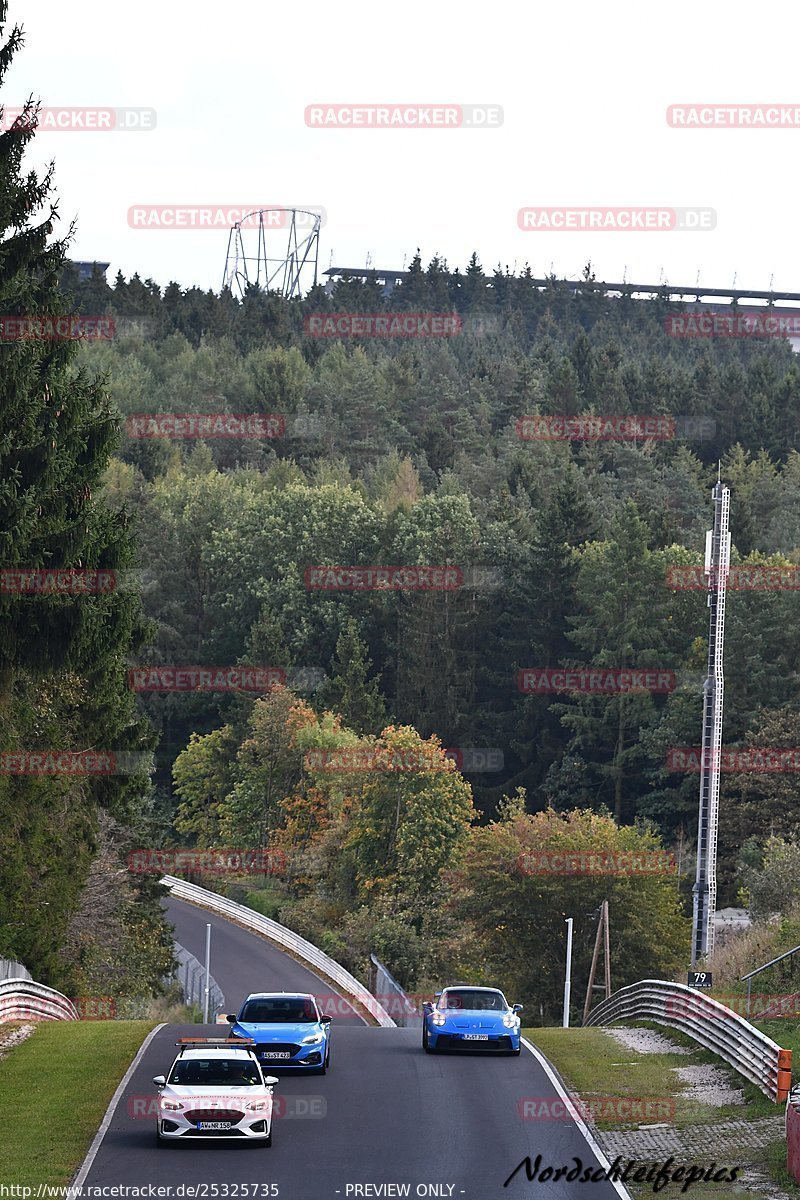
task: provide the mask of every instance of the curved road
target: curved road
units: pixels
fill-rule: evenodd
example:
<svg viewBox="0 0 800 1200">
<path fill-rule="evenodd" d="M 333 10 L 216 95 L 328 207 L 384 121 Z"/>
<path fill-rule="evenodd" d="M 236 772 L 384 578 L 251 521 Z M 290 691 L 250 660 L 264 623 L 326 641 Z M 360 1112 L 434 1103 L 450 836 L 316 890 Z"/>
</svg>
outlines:
<svg viewBox="0 0 800 1200">
<path fill-rule="evenodd" d="M 560 1115 L 559 1093 L 539 1062 L 525 1049 L 519 1058 L 423 1054 L 419 1030 L 369 1027 L 355 1016 L 334 1018 L 330 1073 L 323 1077 L 283 1076 L 276 1090 L 278 1109 L 271 1148 L 235 1143 L 198 1143 L 161 1147 L 155 1144 L 152 1076 L 165 1071 L 172 1061 L 176 1036 L 220 1033 L 220 1026 L 169 1026 L 155 1035 L 128 1083 L 84 1183 L 88 1185 L 172 1185 L 170 1200 L 191 1195 L 188 1185 L 200 1185 L 193 1195 L 201 1200 L 249 1195 L 235 1184 L 263 1185 L 248 1196 L 276 1195 L 282 1200 L 344 1200 L 348 1197 L 419 1196 L 489 1200 L 499 1197 L 604 1200 L 628 1196 L 624 1188 L 607 1182 L 528 1181 L 523 1167 L 505 1188 L 504 1183 L 526 1156 L 542 1155 L 541 1166 L 572 1168 L 577 1157 L 584 1167 L 599 1169 L 596 1155 L 573 1122 L 558 1118 L 523 1120 L 524 1102 L 533 1100 L 538 1111 L 550 1100 Z M 212 969 L 231 1006 L 249 990 L 285 988 L 321 992 L 324 987 L 310 972 L 253 934 L 187 904 L 171 900 L 167 903 L 178 941 L 202 959 L 206 920 L 212 923 Z"/>
<path fill-rule="evenodd" d="M 206 924 L 211 923 L 211 973 L 224 993 L 228 1012 L 238 1012 L 242 1001 L 251 991 L 288 991 L 311 992 L 320 997 L 322 1007 L 331 1010 L 337 1024 L 366 1024 L 349 1003 L 311 971 L 268 942 L 220 916 L 183 901 L 170 898 L 163 903 L 169 919 L 175 929 L 175 939 L 202 963 L 205 957 Z"/>
</svg>

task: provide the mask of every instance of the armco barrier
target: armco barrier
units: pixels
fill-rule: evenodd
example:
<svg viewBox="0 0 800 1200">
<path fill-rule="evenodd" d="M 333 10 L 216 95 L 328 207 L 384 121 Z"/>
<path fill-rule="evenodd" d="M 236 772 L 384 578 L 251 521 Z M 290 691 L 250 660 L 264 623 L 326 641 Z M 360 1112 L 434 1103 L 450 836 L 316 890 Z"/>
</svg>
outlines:
<svg viewBox="0 0 800 1200">
<path fill-rule="evenodd" d="M 345 995 L 352 998 L 383 1027 L 395 1027 L 395 1022 L 383 1007 L 367 989 L 338 963 L 305 939 L 282 925 L 244 906 L 203 888 L 171 876 L 163 876 L 161 881 L 177 899 L 185 900 L 231 919 L 292 953 L 305 964 L 320 971 L 326 978 L 340 987 Z"/>
<path fill-rule="evenodd" d="M 79 1020 L 79 1015 L 73 1003 L 66 997 L 53 989 L 24 978 L 13 978 L 0 982 L 0 1024 L 14 1021 L 29 1020 Z"/>
<path fill-rule="evenodd" d="M 585 1025 L 606 1025 L 626 1019 L 646 1020 L 679 1030 L 725 1061 L 776 1103 L 786 1100 L 791 1086 L 791 1050 L 785 1050 L 728 1007 L 688 986 L 661 980 L 645 980 L 621 989 L 595 1007 L 585 1021 Z"/>
</svg>

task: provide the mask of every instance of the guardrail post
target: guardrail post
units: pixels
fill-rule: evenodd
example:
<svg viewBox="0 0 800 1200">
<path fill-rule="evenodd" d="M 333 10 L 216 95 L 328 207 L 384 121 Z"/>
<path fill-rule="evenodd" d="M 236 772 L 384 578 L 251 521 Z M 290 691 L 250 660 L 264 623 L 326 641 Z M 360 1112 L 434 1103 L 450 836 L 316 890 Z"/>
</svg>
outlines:
<svg viewBox="0 0 800 1200">
<path fill-rule="evenodd" d="M 791 1049 L 780 1049 L 778 1055 L 778 1063 L 777 1086 L 776 1100 L 779 1102 L 785 1101 L 788 1097 L 791 1086 L 791 1081 L 792 1053 Z"/>
</svg>

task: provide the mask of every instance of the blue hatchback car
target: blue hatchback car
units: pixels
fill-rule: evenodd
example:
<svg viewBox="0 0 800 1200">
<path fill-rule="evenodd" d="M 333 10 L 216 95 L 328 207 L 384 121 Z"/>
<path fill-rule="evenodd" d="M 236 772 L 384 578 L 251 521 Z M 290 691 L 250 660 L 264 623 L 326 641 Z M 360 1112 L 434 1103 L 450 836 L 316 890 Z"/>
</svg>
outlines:
<svg viewBox="0 0 800 1200">
<path fill-rule="evenodd" d="M 230 1036 L 253 1039 L 257 1043 L 255 1049 L 259 1061 L 263 1067 L 295 1070 L 310 1074 L 326 1074 L 330 1059 L 330 1032 L 332 1017 L 320 1013 L 314 995 L 306 993 L 264 992 L 250 994 L 244 1002 L 238 1015 L 228 1015 L 227 1020 L 231 1022 Z"/>
<path fill-rule="evenodd" d="M 447 987 L 435 996 L 434 1002 L 424 1004 L 422 1047 L 428 1054 L 448 1049 L 506 1052 L 513 1055 L 520 1055 L 520 1019 L 518 1014 L 523 1007 L 518 1004 L 510 1006 L 500 989 L 463 985 Z"/>
</svg>

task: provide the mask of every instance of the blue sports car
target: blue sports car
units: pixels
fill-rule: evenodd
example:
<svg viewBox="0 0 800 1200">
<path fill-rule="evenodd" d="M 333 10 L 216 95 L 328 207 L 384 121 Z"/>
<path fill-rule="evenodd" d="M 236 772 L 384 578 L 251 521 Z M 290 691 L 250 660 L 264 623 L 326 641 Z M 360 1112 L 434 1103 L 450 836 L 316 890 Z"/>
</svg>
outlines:
<svg viewBox="0 0 800 1200">
<path fill-rule="evenodd" d="M 228 1015 L 227 1020 L 231 1022 L 230 1036 L 254 1039 L 257 1044 L 255 1048 L 257 1058 L 263 1067 L 298 1070 L 310 1074 L 326 1074 L 330 1059 L 330 1036 L 331 1016 L 320 1014 L 313 994 L 303 993 L 271 992 L 250 994 L 244 1002 L 238 1015 Z"/>
<path fill-rule="evenodd" d="M 456 1048 L 460 1049 L 501 1051 L 515 1055 L 520 1055 L 520 1003 L 510 1006 L 499 989 L 457 985 L 436 993 L 434 1002 L 424 1004 L 422 1046 L 427 1053 Z"/>
</svg>

